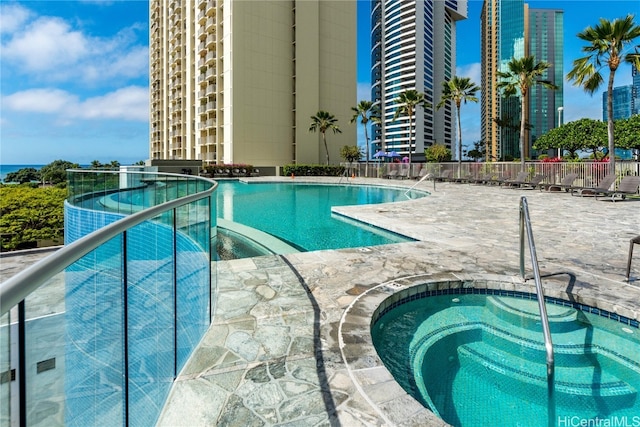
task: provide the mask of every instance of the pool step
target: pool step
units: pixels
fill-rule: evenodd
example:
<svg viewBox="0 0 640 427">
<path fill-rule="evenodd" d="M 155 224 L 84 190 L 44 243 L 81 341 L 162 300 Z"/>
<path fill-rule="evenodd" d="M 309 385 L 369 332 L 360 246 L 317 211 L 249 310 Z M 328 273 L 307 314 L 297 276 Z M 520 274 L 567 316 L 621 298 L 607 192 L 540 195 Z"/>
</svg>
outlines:
<svg viewBox="0 0 640 427">
<path fill-rule="evenodd" d="M 489 296 L 486 300 L 486 307 L 497 317 L 507 322 L 529 330 L 541 330 L 540 321 L 540 314 L 537 300 L 527 299 L 518 299 L 510 298 L 507 300 L 498 296 Z M 581 324 L 577 321 L 578 317 L 578 312 L 575 308 L 561 306 L 554 304 L 546 304 L 546 309 L 551 333 L 568 332 L 581 328 Z"/>
<path fill-rule="evenodd" d="M 545 402 L 547 386 L 546 366 L 544 358 L 539 362 L 519 357 L 483 342 L 478 341 L 458 346 L 458 357 L 460 365 L 471 369 L 474 365 L 478 375 L 488 376 L 490 381 L 507 392 L 518 389 L 520 395 L 524 394 L 534 400 Z M 621 407 L 632 406 L 637 396 L 637 391 L 624 380 L 596 365 L 572 367 L 564 366 L 555 366 L 555 391 L 558 401 L 580 401 L 580 407 L 586 407 L 597 408 L 604 403 Z M 519 383 L 518 388 L 511 386 L 515 382 Z"/>
</svg>

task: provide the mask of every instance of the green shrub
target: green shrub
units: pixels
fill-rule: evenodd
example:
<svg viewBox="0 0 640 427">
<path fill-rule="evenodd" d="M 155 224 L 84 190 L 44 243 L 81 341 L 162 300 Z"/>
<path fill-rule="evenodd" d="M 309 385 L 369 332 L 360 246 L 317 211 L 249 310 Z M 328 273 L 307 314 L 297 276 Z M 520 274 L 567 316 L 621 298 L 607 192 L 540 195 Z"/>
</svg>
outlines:
<svg viewBox="0 0 640 427">
<path fill-rule="evenodd" d="M 288 177 L 292 174 L 295 176 L 342 176 L 345 169 L 343 166 L 333 165 L 303 165 L 305 164 L 298 165 L 292 164 L 283 166 L 283 174 Z"/>
<path fill-rule="evenodd" d="M 221 165 L 207 165 L 203 168 L 206 173 L 211 175 L 214 177 L 228 176 L 229 177 L 246 176 L 250 176 L 254 169 L 253 165 L 247 164 L 223 164 Z M 235 169 L 238 172 L 234 173 Z"/>
</svg>

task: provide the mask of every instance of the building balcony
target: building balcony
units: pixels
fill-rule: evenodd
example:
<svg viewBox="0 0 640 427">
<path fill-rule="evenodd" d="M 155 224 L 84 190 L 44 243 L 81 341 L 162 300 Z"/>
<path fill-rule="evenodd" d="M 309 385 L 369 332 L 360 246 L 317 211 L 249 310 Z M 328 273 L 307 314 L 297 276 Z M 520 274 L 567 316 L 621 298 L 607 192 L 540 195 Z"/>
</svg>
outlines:
<svg viewBox="0 0 640 427">
<path fill-rule="evenodd" d="M 207 2 L 206 9 L 207 15 L 210 16 L 214 15 L 216 12 L 217 2 L 214 0 L 208 0 Z"/>
<path fill-rule="evenodd" d="M 216 52 L 208 52 L 205 58 L 205 64 L 207 65 L 211 65 L 215 62 L 216 56 Z"/>
<path fill-rule="evenodd" d="M 197 16 L 198 22 L 200 25 L 204 25 L 206 23 L 207 15 L 205 11 L 204 10 L 200 10 L 202 11 L 199 11 Z"/>
<path fill-rule="evenodd" d="M 209 32 L 213 31 L 215 28 L 216 21 L 214 17 L 209 17 L 206 22 L 205 29 Z"/>
<path fill-rule="evenodd" d="M 216 41 L 216 37 L 215 34 L 209 34 L 207 37 L 206 42 L 206 46 L 208 49 L 212 49 L 215 45 Z"/>
</svg>

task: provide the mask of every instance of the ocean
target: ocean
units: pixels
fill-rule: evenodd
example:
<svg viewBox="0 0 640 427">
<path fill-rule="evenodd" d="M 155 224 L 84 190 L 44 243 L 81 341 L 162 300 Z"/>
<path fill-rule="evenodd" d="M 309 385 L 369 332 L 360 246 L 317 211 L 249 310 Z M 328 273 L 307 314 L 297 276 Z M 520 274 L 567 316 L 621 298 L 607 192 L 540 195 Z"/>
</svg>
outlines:
<svg viewBox="0 0 640 427">
<path fill-rule="evenodd" d="M 0 182 L 4 182 L 5 177 L 8 173 L 15 172 L 23 168 L 34 168 L 38 170 L 44 166 L 46 166 L 41 164 L 39 165 L 10 165 L 0 164 Z"/>
</svg>

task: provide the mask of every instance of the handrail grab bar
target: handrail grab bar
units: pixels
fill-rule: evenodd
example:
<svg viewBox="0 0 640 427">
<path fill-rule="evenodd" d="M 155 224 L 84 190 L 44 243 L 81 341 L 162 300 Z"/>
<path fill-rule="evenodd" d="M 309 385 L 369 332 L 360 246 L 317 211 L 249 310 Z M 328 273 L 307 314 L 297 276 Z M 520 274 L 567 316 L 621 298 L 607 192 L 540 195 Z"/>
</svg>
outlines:
<svg viewBox="0 0 640 427">
<path fill-rule="evenodd" d="M 541 279 L 533 235 L 526 197 L 522 196 L 520 202 L 520 272 L 521 276 L 525 281 L 524 262 L 524 233 L 526 228 L 526 230 L 534 275 L 538 305 L 540 313 L 546 353 L 547 373 L 550 409 L 553 404 L 554 376 L 555 363 L 554 360 L 553 346 L 543 292 Z M 550 414 L 549 419 L 550 426 L 552 420 Z M 553 422 L 555 426 L 555 417 Z"/>
</svg>

